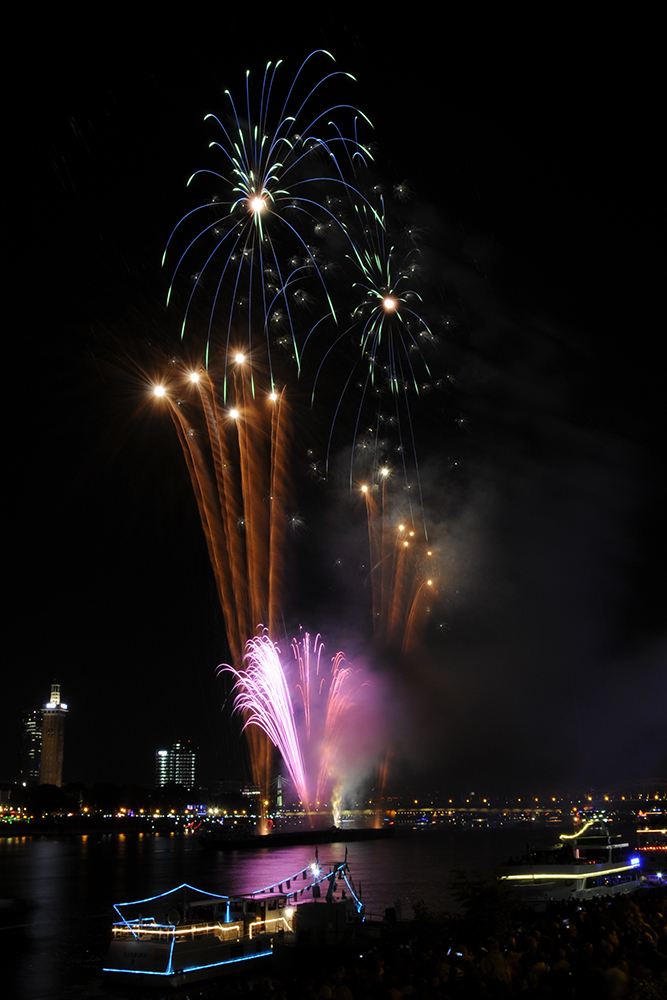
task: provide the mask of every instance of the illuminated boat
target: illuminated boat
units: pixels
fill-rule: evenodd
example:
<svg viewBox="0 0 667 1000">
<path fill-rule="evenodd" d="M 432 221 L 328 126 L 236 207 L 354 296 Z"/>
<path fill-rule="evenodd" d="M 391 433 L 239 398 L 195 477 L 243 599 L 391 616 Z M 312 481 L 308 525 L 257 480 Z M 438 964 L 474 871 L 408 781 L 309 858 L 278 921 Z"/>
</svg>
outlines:
<svg viewBox="0 0 667 1000">
<path fill-rule="evenodd" d="M 342 939 L 349 924 L 363 920 L 363 905 L 354 889 L 346 862 L 330 866 L 326 872 L 317 861 L 292 876 L 256 892 L 231 897 L 203 891 L 186 884 L 156 896 L 114 905 L 120 920 L 113 923 L 112 938 L 103 973 L 112 981 L 178 986 L 239 971 L 245 966 L 260 964 L 271 959 L 276 941 L 284 938 L 328 944 Z"/>
<path fill-rule="evenodd" d="M 667 813 L 657 810 L 638 814 L 640 822 L 637 829 L 637 842 L 638 850 L 667 853 Z"/>
<path fill-rule="evenodd" d="M 643 884 L 640 857 L 628 855 L 629 844 L 611 837 L 605 823 L 592 819 L 574 834 L 561 834 L 559 842 L 550 850 L 532 852 L 519 863 L 509 861 L 499 877 L 530 906 L 541 906 L 550 901 L 591 898 L 633 892 Z"/>
</svg>

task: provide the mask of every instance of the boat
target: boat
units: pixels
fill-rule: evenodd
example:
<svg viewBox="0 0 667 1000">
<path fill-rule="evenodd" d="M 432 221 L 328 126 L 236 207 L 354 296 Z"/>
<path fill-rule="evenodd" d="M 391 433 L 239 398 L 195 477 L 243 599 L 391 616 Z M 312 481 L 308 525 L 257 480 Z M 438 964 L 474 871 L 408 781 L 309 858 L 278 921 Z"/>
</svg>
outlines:
<svg viewBox="0 0 667 1000">
<path fill-rule="evenodd" d="M 214 850 L 252 850 L 262 848 L 278 848 L 296 846 L 312 846 L 336 843 L 345 843 L 390 838 L 394 832 L 394 826 L 345 828 L 334 826 L 322 829 L 301 829 L 277 831 L 266 834 L 237 834 L 234 827 L 228 828 L 219 823 L 212 825 L 198 837 L 201 847 Z"/>
<path fill-rule="evenodd" d="M 180 986 L 234 972 L 245 966 L 256 966 L 270 961 L 278 941 L 290 941 L 305 944 L 332 944 L 342 941 L 351 925 L 364 920 L 364 907 L 350 877 L 347 861 L 327 866 L 320 864 L 317 855 L 314 863 L 281 881 L 257 891 L 234 896 L 221 895 L 184 884 L 156 896 L 114 905 L 119 918 L 112 926 L 112 938 L 102 974 L 112 982 Z"/>
<path fill-rule="evenodd" d="M 611 836 L 605 823 L 593 818 L 574 834 L 561 834 L 558 843 L 551 849 L 544 851 L 531 851 L 519 862 L 510 861 L 503 869 L 498 878 L 529 905 L 539 907 L 551 901 L 575 899 L 579 900 L 633 892 L 643 884 L 640 857 L 629 855 L 629 844 Z"/>
<path fill-rule="evenodd" d="M 667 853 L 667 813 L 659 810 L 638 813 L 639 824 L 637 828 L 637 850 L 644 851 Z"/>
</svg>

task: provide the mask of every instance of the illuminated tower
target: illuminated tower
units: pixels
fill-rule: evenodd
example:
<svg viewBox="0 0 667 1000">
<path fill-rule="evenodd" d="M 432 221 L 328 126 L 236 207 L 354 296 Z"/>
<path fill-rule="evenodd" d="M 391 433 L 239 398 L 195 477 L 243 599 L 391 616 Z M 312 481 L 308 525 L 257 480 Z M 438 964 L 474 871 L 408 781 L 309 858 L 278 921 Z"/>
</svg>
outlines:
<svg viewBox="0 0 667 1000">
<path fill-rule="evenodd" d="M 67 710 L 67 704 L 62 703 L 60 699 L 60 685 L 54 682 L 51 686 L 51 698 L 43 710 L 42 743 L 40 778 L 40 784 L 48 784 L 60 787 L 62 783 L 64 743 L 64 727 Z"/>
<path fill-rule="evenodd" d="M 190 742 L 185 742 L 176 742 L 170 751 L 160 750 L 156 752 L 156 787 L 162 787 L 167 784 L 178 784 L 188 788 L 195 788 L 195 753 L 190 747 Z"/>
</svg>

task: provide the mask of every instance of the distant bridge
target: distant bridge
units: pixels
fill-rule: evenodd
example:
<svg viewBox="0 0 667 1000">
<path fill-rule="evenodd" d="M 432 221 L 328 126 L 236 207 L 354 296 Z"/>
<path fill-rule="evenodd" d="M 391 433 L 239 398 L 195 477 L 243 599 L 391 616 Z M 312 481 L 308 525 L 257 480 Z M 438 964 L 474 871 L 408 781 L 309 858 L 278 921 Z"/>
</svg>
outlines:
<svg viewBox="0 0 667 1000">
<path fill-rule="evenodd" d="M 628 782 L 611 787 L 592 790 L 590 796 L 594 802 L 609 801 L 610 803 L 629 802 L 645 803 L 652 800 L 656 801 L 667 799 L 667 780 L 660 780 L 652 781 L 642 780 L 640 781 Z"/>
</svg>

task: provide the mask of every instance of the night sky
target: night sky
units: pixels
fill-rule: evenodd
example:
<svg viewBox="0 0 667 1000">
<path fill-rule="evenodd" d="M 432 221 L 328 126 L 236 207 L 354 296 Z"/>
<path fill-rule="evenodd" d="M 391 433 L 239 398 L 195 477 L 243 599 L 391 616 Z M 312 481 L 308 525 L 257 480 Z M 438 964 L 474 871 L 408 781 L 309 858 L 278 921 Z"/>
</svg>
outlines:
<svg viewBox="0 0 667 1000">
<path fill-rule="evenodd" d="M 65 780 L 152 783 L 155 751 L 181 737 L 198 746 L 201 781 L 241 775 L 244 762 L 215 669 L 229 653 L 195 503 L 172 423 L 148 404 L 136 374 L 150 344 L 174 341 L 182 316 L 165 309 L 167 279 L 159 263 L 172 227 L 189 207 L 186 178 L 208 162 L 203 115 L 222 110 L 224 88 L 241 93 L 246 68 L 259 78 L 268 59 L 284 59 L 287 76 L 313 48 L 326 47 L 358 81 L 345 92 L 373 121 L 376 163 L 388 187 L 407 178 L 416 194 L 409 209 L 426 232 L 427 285 L 436 311 L 449 324 L 432 365 L 457 379 L 448 394 L 415 410 L 427 525 L 443 566 L 441 600 L 419 651 L 407 659 L 375 653 L 368 640 L 363 511 L 334 474 L 345 461 L 344 442 L 337 443 L 327 485 L 308 480 L 308 451 L 323 458 L 328 415 L 304 407 L 294 449 L 294 482 L 305 527 L 294 539 L 285 586 L 285 628 L 320 630 L 331 655 L 340 647 L 374 675 L 396 788 L 495 791 L 585 787 L 667 775 L 667 654 L 664 607 L 664 394 L 656 288 L 659 281 L 657 112 L 651 54 L 633 24 L 572 35 L 563 27 L 453 22 L 438 34 L 415 20 L 384 24 L 346 22 L 331 11 L 317 27 L 267 22 L 254 42 L 245 23 L 214 17 L 140 38 L 117 29 L 81 44 L 61 20 L 32 43 L 23 78 L 17 80 L 15 275 L 6 308 L 24 391 L 13 390 L 6 553 L 10 561 L 9 624 L 0 780 L 17 777 L 21 710 L 44 703 L 56 678 L 69 705 Z"/>
</svg>

